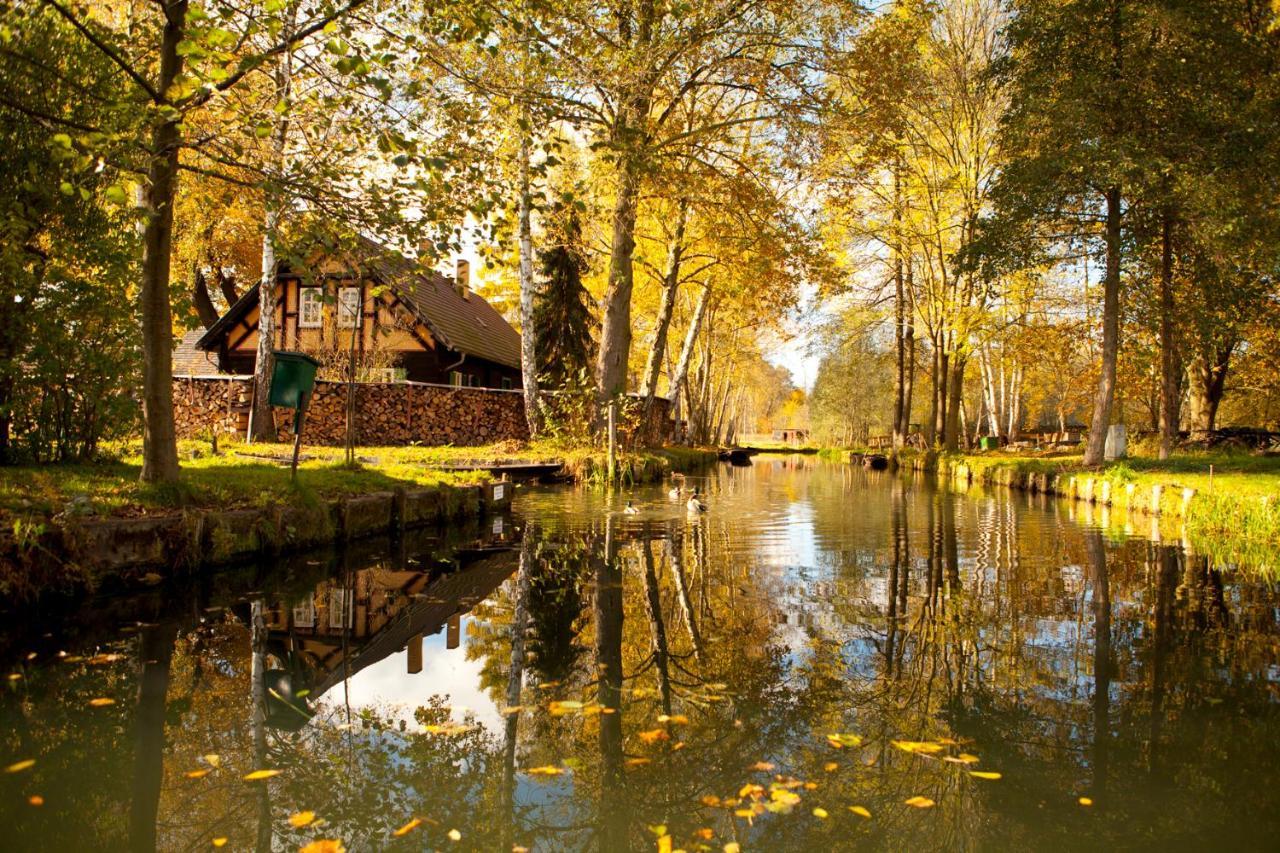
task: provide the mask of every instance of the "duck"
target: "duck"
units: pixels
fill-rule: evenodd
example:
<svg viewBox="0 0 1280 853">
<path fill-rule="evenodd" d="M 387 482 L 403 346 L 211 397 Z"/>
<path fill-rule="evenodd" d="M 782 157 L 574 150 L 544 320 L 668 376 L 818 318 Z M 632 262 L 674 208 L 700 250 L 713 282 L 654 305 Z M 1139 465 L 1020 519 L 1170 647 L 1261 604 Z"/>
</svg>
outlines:
<svg viewBox="0 0 1280 853">
<path fill-rule="evenodd" d="M 629 499 L 623 511 L 626 514 L 633 515 L 639 513 L 639 509 L 633 505 L 633 504 Z"/>
<path fill-rule="evenodd" d="M 698 489 L 695 487 L 686 504 L 687 508 L 690 513 L 700 513 L 707 511 L 707 506 L 699 497 Z"/>
<path fill-rule="evenodd" d="M 673 487 L 668 491 L 668 497 L 672 500 L 679 500 L 683 494 L 683 487 L 684 477 L 680 474 L 672 474 Z"/>
</svg>

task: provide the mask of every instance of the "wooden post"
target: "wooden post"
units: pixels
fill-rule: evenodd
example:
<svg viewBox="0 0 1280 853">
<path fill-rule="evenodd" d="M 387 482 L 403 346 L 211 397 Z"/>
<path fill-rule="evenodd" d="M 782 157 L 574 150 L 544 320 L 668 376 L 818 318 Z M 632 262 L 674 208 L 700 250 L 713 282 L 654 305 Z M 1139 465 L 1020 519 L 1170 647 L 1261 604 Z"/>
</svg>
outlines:
<svg viewBox="0 0 1280 853">
<path fill-rule="evenodd" d="M 454 614 L 448 618 L 446 625 L 446 649 L 450 650 L 457 649 L 460 644 L 460 614 Z"/>
<path fill-rule="evenodd" d="M 295 414 L 294 435 L 291 469 L 291 481 L 296 482 L 296 475 L 299 458 L 301 437 L 306 408 L 309 402 L 310 392 L 303 395 Z"/>
<path fill-rule="evenodd" d="M 610 401 L 608 408 L 608 477 L 610 484 L 614 483 L 617 474 L 616 465 L 616 451 L 617 425 L 616 420 L 617 406 L 616 401 Z"/>
<path fill-rule="evenodd" d="M 419 633 L 410 638 L 407 648 L 407 673 L 412 675 L 421 673 L 423 668 L 423 635 Z"/>
</svg>

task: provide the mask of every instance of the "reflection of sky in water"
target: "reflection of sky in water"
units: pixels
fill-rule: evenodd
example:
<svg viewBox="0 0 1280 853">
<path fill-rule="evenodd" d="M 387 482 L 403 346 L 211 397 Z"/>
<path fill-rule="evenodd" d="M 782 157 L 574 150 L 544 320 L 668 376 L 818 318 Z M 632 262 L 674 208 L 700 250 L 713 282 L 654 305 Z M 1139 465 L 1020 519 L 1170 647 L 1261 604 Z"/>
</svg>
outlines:
<svg viewBox="0 0 1280 853">
<path fill-rule="evenodd" d="M 408 674 L 408 651 L 403 649 L 365 668 L 350 678 L 348 689 L 353 712 L 363 708 L 375 708 L 388 714 L 394 720 L 403 720 L 410 726 L 415 724 L 414 711 L 436 695 L 446 696 L 455 720 L 461 721 L 467 711 L 474 712 L 477 721 L 492 732 L 500 732 L 502 725 L 500 710 L 481 687 L 482 659 L 468 660 L 466 654 L 470 616 L 464 615 L 461 619 L 459 648 L 446 649 L 446 634 L 444 630 L 423 639 L 423 670 L 416 674 Z M 320 703 L 328 713 L 342 712 L 344 700 L 343 686 L 338 684 L 322 697 Z"/>
</svg>

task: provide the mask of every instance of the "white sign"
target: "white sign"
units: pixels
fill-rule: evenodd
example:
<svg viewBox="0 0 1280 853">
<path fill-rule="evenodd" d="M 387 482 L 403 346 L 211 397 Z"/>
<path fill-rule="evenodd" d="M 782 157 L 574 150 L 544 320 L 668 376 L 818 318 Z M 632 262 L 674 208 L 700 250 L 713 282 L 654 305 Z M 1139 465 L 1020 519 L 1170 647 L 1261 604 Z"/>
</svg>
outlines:
<svg viewBox="0 0 1280 853">
<path fill-rule="evenodd" d="M 493 491 L 493 501 L 500 501 L 504 498 L 505 492 L 505 484 L 499 484 L 494 486 Z"/>
</svg>

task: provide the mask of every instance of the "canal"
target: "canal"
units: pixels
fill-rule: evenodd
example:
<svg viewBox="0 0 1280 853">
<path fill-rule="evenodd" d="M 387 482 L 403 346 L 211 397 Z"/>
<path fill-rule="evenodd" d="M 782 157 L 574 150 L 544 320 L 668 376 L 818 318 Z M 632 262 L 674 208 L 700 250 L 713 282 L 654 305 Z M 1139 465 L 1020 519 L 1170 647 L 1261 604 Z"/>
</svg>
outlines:
<svg viewBox="0 0 1280 853">
<path fill-rule="evenodd" d="M 899 476 L 799 457 L 760 456 L 751 467 L 719 467 L 687 481 L 701 489 L 709 510 L 693 514 L 662 485 L 611 493 L 569 486 L 523 489 L 510 514 L 445 532 L 429 531 L 158 586 L 140 595 L 104 597 L 58 613 L 11 616 L 0 643 L 0 822 L 5 850 L 335 850 L 460 849 L 499 850 L 1166 849 L 1274 849 L 1280 826 L 1280 594 L 1259 570 L 1217 566 L 1180 546 L 1091 528 L 1066 502 L 1003 491 L 956 494 Z"/>
</svg>

